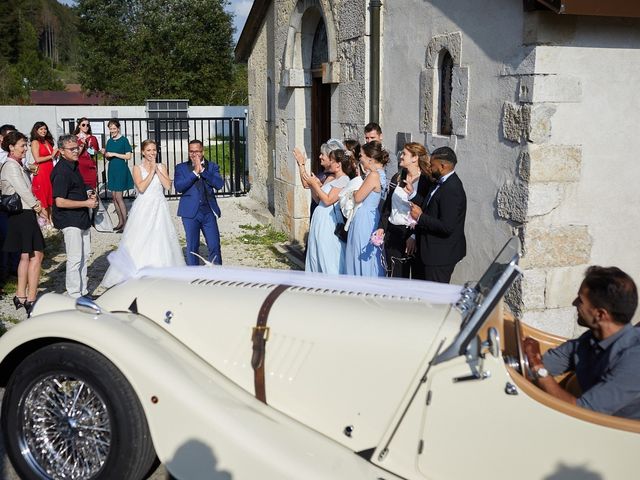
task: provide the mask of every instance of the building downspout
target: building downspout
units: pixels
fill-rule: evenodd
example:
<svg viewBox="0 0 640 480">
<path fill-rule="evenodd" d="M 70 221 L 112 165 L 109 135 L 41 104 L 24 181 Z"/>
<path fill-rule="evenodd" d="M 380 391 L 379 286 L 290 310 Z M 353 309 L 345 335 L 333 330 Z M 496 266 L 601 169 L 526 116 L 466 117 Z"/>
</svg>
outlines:
<svg viewBox="0 0 640 480">
<path fill-rule="evenodd" d="M 369 91 L 370 95 L 369 110 L 369 122 L 374 122 L 379 123 L 380 99 L 380 15 L 382 4 L 381 0 L 370 0 L 370 87 Z"/>
</svg>

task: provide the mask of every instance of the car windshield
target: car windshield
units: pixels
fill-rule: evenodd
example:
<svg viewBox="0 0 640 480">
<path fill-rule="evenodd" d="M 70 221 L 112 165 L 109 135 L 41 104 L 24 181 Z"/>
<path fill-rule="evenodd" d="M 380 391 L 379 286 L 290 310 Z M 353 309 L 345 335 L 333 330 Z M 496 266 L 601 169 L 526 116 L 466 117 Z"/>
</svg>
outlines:
<svg viewBox="0 0 640 480">
<path fill-rule="evenodd" d="M 522 272 L 517 265 L 520 255 L 520 240 L 516 237 L 512 237 L 504 246 L 477 283 L 473 286 L 468 285 L 463 291 L 460 299 L 456 306 L 462 313 L 463 317 L 459 334 L 447 349 L 437 357 L 436 363 L 453 358 L 464 353 L 469 343 L 476 335 L 498 302 Z"/>
<path fill-rule="evenodd" d="M 517 264 L 520 254 L 520 243 L 517 237 L 512 237 L 504 246 L 494 260 L 489 266 L 476 285 L 475 290 L 481 295 L 486 298 L 496 286 L 512 264 Z"/>
</svg>

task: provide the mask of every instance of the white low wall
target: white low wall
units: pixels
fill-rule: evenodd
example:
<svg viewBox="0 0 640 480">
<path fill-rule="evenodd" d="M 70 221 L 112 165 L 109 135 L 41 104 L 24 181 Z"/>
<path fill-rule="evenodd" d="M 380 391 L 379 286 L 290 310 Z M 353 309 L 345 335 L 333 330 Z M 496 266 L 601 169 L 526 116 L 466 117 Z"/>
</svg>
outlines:
<svg viewBox="0 0 640 480">
<path fill-rule="evenodd" d="M 25 106 L 12 105 L 8 106 L 0 106 L 0 124 L 13 124 L 20 131 L 28 136 L 35 122 L 44 121 L 49 127 L 55 139 L 64 132 L 62 119 L 83 117 L 92 118 L 146 118 L 147 114 L 145 106 Z M 190 106 L 189 111 L 189 117 L 195 118 L 200 117 L 230 117 L 243 118 L 248 107 L 242 106 Z"/>
</svg>

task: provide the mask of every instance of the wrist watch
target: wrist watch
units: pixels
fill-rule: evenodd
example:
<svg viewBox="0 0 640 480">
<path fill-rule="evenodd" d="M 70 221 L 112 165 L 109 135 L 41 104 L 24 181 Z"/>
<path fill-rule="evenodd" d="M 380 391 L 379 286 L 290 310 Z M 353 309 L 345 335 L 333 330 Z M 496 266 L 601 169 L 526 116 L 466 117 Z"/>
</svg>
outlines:
<svg viewBox="0 0 640 480">
<path fill-rule="evenodd" d="M 548 377 L 549 376 L 549 372 L 548 371 L 544 366 L 545 365 L 540 365 L 542 366 L 534 367 L 532 370 L 533 375 L 535 380 Z"/>
</svg>

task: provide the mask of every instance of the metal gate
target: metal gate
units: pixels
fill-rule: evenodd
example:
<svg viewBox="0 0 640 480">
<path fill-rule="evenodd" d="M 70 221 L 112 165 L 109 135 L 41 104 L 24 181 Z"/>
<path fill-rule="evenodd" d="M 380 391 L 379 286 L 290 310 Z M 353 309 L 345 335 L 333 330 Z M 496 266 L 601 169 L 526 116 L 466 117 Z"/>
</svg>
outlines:
<svg viewBox="0 0 640 480">
<path fill-rule="evenodd" d="M 188 141 L 195 139 L 203 141 L 205 159 L 219 164 L 220 173 L 225 181 L 223 188 L 217 194 L 239 196 L 248 193 L 247 136 L 246 118 L 222 117 L 198 118 L 117 118 L 121 126 L 120 133 L 130 141 L 133 151 L 133 157 L 129 163 L 130 167 L 141 162 L 141 143 L 148 138 L 156 142 L 158 150 L 157 162 L 166 164 L 170 177 L 174 177 L 175 166 L 179 163 L 188 161 Z M 92 134 L 96 137 L 101 149 L 109 138 L 108 123 L 111 118 L 89 118 Z M 108 161 L 98 154 L 98 189 L 106 197 Z M 76 118 L 62 118 L 64 133 L 73 133 L 76 126 Z M 172 184 L 171 190 L 165 192 L 165 196 L 174 197 L 179 195 Z M 125 199 L 135 196 L 135 190 L 125 192 Z"/>
</svg>

